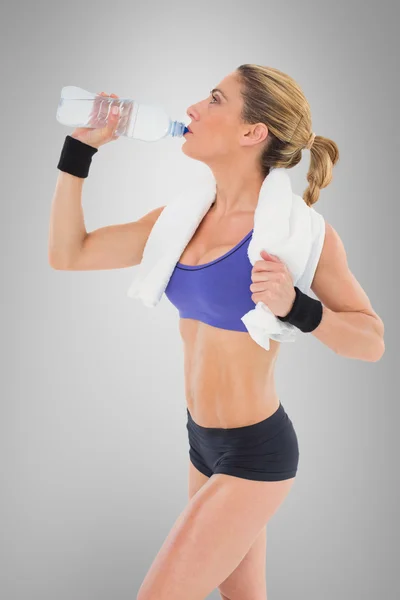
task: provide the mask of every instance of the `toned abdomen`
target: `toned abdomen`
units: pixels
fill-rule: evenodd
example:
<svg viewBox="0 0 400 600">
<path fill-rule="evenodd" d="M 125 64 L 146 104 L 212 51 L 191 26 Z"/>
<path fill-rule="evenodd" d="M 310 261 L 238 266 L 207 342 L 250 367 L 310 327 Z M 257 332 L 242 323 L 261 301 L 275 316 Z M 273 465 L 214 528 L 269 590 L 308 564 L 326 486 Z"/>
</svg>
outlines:
<svg viewBox="0 0 400 600">
<path fill-rule="evenodd" d="M 269 352 L 257 344 L 248 333 L 220 329 L 192 319 L 180 319 L 179 325 L 184 347 L 185 394 L 188 408 L 193 420 L 200 425 L 207 427 L 219 427 L 228 428 L 248 425 L 261 421 L 275 412 L 279 405 L 279 399 L 275 388 L 274 371 L 275 363 L 281 343 L 270 340 Z"/>
</svg>

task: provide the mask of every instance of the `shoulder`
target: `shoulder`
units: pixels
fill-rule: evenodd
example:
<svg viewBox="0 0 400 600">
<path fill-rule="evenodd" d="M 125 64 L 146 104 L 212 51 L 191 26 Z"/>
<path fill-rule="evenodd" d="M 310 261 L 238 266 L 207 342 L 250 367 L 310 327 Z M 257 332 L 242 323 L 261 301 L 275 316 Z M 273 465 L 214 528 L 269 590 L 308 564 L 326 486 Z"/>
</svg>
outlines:
<svg viewBox="0 0 400 600">
<path fill-rule="evenodd" d="M 313 291 L 318 297 L 325 295 L 327 287 L 331 286 L 341 278 L 344 279 L 349 277 L 350 273 L 348 265 L 347 254 L 342 239 L 336 230 L 331 224 L 324 220 L 324 237 L 318 262 L 311 287 Z"/>
<path fill-rule="evenodd" d="M 332 225 L 326 221 L 324 221 L 325 230 L 324 235 L 324 240 L 318 265 L 322 267 L 329 265 L 333 268 L 339 269 L 347 267 L 348 264 L 346 251 L 342 240 L 338 233 Z"/>
</svg>

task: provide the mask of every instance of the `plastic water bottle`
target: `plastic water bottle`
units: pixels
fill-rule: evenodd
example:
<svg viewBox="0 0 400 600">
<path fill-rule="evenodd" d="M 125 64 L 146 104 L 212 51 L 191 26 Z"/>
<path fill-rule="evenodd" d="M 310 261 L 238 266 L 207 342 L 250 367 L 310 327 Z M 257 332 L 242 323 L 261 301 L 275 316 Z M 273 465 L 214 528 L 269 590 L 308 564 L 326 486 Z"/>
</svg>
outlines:
<svg viewBox="0 0 400 600">
<path fill-rule="evenodd" d="M 61 95 L 57 110 L 56 118 L 62 124 L 74 127 L 103 128 L 107 125 L 108 117 L 113 106 L 118 106 L 120 110 L 118 126 L 114 133 L 115 135 L 150 142 L 160 140 L 168 136 L 175 137 L 181 137 L 189 131 L 183 122 L 171 120 L 160 105 L 141 104 L 130 98 L 114 98 L 92 93 L 76 86 L 67 86 L 62 88 Z"/>
</svg>

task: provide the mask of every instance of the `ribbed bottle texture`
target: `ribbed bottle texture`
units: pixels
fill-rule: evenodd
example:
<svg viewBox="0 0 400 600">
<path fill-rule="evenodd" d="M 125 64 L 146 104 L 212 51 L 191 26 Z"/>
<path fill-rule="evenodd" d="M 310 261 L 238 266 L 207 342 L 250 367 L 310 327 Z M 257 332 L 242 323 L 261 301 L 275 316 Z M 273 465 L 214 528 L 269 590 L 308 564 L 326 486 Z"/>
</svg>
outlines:
<svg viewBox="0 0 400 600">
<path fill-rule="evenodd" d="M 114 135 L 151 142 L 160 140 L 168 136 L 175 137 L 181 137 L 189 130 L 183 122 L 171 120 L 162 107 L 158 105 L 139 103 L 133 99 L 127 98 L 114 98 L 92 93 L 76 86 L 66 86 L 62 88 L 56 116 L 59 123 L 72 127 L 104 128 L 107 124 L 112 106 L 118 106 L 120 110 L 118 125 Z"/>
</svg>

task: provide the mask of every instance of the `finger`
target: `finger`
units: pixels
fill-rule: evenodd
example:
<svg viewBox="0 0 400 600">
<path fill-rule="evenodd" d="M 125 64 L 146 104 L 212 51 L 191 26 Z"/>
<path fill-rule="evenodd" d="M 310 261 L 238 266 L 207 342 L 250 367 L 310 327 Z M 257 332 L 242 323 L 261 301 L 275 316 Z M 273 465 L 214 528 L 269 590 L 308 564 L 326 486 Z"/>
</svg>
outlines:
<svg viewBox="0 0 400 600">
<path fill-rule="evenodd" d="M 258 304 L 258 302 L 263 302 L 261 303 L 265 304 L 267 303 L 263 301 L 266 300 L 266 296 L 268 295 L 268 291 L 264 291 L 266 292 L 254 292 L 251 297 L 253 302 L 256 304 Z"/>
<path fill-rule="evenodd" d="M 281 269 L 281 264 L 277 263 L 271 261 L 259 260 L 254 263 L 253 270 L 254 272 L 261 271 L 276 271 Z"/>
<path fill-rule="evenodd" d="M 112 93 L 109 97 L 115 98 L 118 99 L 118 96 L 116 94 Z M 118 104 L 114 104 L 111 106 L 115 106 L 119 107 L 119 105 Z M 119 113 L 116 115 L 119 116 Z"/>
<path fill-rule="evenodd" d="M 257 270 L 252 272 L 252 277 L 253 277 L 257 280 L 269 279 L 270 281 L 271 279 L 278 280 L 284 280 L 285 276 L 285 273 L 281 270 L 266 268 L 262 269 L 261 268 Z"/>
<path fill-rule="evenodd" d="M 121 110 L 119 106 L 119 104 L 115 104 L 114 102 L 113 107 L 116 106 L 119 108 L 119 111 L 116 116 L 112 112 L 113 116 L 113 117 L 117 117 L 118 120 L 120 116 Z M 109 96 L 113 98 L 118 98 L 118 96 L 114 93 Z"/>
<path fill-rule="evenodd" d="M 265 270 L 263 271 L 257 271 L 253 273 L 252 272 L 251 278 L 253 282 L 260 282 L 267 281 L 271 279 L 272 279 L 273 272 L 268 272 L 268 274 Z"/>
<path fill-rule="evenodd" d="M 260 292 L 265 291 L 269 288 L 268 287 L 265 282 L 260 282 L 256 283 L 252 283 L 249 288 L 253 293 L 256 292 Z"/>
</svg>

